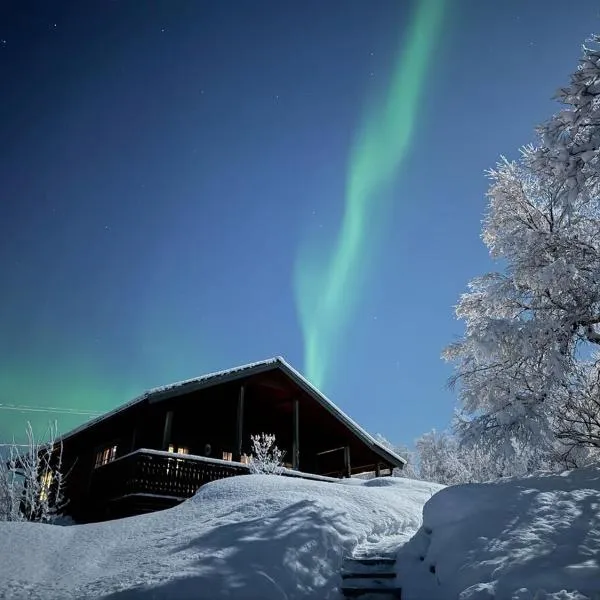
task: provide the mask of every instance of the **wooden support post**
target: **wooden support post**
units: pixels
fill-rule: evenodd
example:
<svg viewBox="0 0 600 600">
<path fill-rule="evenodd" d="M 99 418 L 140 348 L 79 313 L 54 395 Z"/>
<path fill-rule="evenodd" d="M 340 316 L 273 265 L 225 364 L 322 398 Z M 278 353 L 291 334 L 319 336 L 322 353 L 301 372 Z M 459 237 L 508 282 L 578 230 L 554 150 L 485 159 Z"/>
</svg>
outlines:
<svg viewBox="0 0 600 600">
<path fill-rule="evenodd" d="M 241 461 L 242 452 L 243 434 L 244 408 L 245 392 L 245 388 L 242 384 L 239 391 L 237 409 L 236 434 L 233 460 L 237 461 Z"/>
<path fill-rule="evenodd" d="M 295 470 L 299 470 L 299 400 L 294 398 L 293 403 L 293 439 L 292 462 L 292 468 Z"/>
<path fill-rule="evenodd" d="M 173 411 L 167 411 L 165 418 L 165 422 L 163 434 L 162 449 L 166 451 L 171 441 L 171 435 L 173 416 Z"/>
<path fill-rule="evenodd" d="M 132 452 L 136 449 L 137 433 L 137 428 L 135 425 L 133 429 L 132 436 L 130 452 Z"/>
<path fill-rule="evenodd" d="M 344 469 L 345 477 L 351 478 L 351 471 L 350 452 L 350 448 L 351 447 L 347 446 L 344 449 Z"/>
<path fill-rule="evenodd" d="M 381 476 L 381 465 L 379 462 L 376 464 L 376 468 L 375 473 L 377 478 Z"/>
</svg>

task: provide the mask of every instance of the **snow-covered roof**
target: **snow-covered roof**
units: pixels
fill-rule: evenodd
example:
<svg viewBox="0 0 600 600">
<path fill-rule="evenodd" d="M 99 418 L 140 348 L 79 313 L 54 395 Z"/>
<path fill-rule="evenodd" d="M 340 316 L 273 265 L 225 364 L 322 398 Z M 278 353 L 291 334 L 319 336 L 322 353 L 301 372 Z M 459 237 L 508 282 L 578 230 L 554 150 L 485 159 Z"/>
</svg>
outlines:
<svg viewBox="0 0 600 600">
<path fill-rule="evenodd" d="M 406 460 L 384 446 L 368 433 L 338 407 L 295 369 L 281 357 L 276 357 L 224 370 L 211 373 L 198 377 L 151 389 L 129 402 L 92 420 L 85 423 L 64 435 L 62 439 L 66 439 L 100 422 L 144 401 L 155 402 L 168 398 L 189 393 L 200 389 L 262 372 L 278 369 L 284 373 L 321 405 L 349 428 L 361 440 L 383 458 L 400 467 L 406 464 Z"/>
</svg>

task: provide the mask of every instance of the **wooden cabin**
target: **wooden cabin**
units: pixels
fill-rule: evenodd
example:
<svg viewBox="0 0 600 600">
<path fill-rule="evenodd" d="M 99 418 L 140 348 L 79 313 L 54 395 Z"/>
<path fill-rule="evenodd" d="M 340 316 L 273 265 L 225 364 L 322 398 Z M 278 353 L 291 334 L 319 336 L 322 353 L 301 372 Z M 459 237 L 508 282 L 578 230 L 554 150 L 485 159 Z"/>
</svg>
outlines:
<svg viewBox="0 0 600 600">
<path fill-rule="evenodd" d="M 62 437 L 64 471 L 68 471 L 64 492 L 69 502 L 65 512 L 79 522 L 89 522 L 132 515 L 173 506 L 191 496 L 207 481 L 249 473 L 248 458 L 251 452 L 251 435 L 264 432 L 275 434 L 277 447 L 285 451 L 285 475 L 324 479 L 346 477 L 369 471 L 381 476 L 404 466 L 405 460 L 377 442 L 281 358 L 274 358 L 154 389 L 123 405 L 73 430 Z"/>
</svg>

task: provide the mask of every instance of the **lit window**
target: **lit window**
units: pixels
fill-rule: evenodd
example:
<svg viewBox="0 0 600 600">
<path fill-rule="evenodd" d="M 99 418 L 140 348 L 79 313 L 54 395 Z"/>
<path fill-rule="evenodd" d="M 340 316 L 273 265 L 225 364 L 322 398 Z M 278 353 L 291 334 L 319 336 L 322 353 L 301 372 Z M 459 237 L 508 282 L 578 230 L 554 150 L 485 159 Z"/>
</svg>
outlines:
<svg viewBox="0 0 600 600">
<path fill-rule="evenodd" d="M 224 450 L 223 455 L 223 460 L 230 461 L 232 461 L 232 453 L 230 452 L 225 452 Z"/>
<path fill-rule="evenodd" d="M 98 467 L 106 464 L 112 461 L 116 458 L 117 445 L 113 445 L 104 449 L 100 451 L 96 454 L 96 461 L 95 466 Z"/>
<path fill-rule="evenodd" d="M 189 449 L 186 447 L 180 446 L 176 447 L 172 444 L 171 443 L 168 447 L 168 452 L 170 453 L 185 454 L 189 454 Z"/>
<path fill-rule="evenodd" d="M 250 460 L 249 456 L 244 453 L 245 454 L 242 454 L 240 461 L 243 464 L 249 464 Z"/>
<path fill-rule="evenodd" d="M 52 484 L 53 478 L 53 473 L 50 471 L 46 471 L 41 477 L 40 500 L 43 502 L 48 500 L 49 496 L 50 488 Z"/>
</svg>

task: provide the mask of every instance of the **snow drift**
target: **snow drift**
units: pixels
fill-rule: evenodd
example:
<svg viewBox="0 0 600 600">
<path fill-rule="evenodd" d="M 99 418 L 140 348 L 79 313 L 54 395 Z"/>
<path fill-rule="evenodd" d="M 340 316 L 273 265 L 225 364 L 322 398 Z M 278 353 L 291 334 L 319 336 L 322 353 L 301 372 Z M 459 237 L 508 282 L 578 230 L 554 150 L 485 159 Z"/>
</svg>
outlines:
<svg viewBox="0 0 600 600">
<path fill-rule="evenodd" d="M 600 468 L 590 468 L 565 473 L 449 487 L 401 478 L 353 479 L 329 483 L 266 475 L 247 475 L 214 482 L 201 488 L 195 497 L 170 510 L 104 523 L 64 527 L 32 523 L 0 523 L 0 599 L 70 600 L 98 598 L 104 600 L 244 600 L 339 599 L 340 569 L 344 556 L 396 551 L 398 583 L 402 588 L 404 600 L 573 600 L 600 599 Z"/>
<path fill-rule="evenodd" d="M 265 475 L 246 475 L 217 481 L 203 486 L 194 497 L 175 508 L 160 512 L 103 523 L 65 527 L 32 523 L 0 523 L 0 598 L 54 600 L 97 598 L 107 600 L 216 600 L 220 599 L 269 600 L 312 598 L 322 600 L 338 597 L 342 558 L 359 549 L 397 548 L 420 528 L 423 505 L 441 486 L 399 478 L 366 481 L 345 479 L 336 484 Z"/>
<path fill-rule="evenodd" d="M 590 468 L 555 474 L 505 480 L 493 483 L 460 485 L 443 489 L 428 501 L 424 508 L 423 525 L 415 537 L 398 552 L 399 574 L 405 600 L 430 600 L 456 598 L 463 600 L 543 600 L 579 600 L 600 598 L 600 468 Z"/>
</svg>

